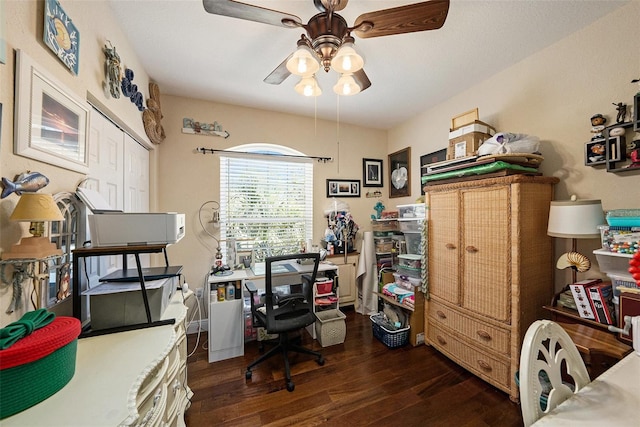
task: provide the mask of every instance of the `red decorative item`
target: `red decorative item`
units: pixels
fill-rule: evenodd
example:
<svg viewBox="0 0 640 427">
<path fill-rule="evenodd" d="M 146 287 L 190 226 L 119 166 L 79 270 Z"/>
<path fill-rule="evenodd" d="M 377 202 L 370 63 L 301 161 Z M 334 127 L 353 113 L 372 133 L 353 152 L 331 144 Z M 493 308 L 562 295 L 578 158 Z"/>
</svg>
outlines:
<svg viewBox="0 0 640 427">
<path fill-rule="evenodd" d="M 632 277 L 636 280 L 636 284 L 640 287 L 640 252 L 636 252 L 629 262 L 630 267 L 628 271 L 632 274 Z"/>
</svg>

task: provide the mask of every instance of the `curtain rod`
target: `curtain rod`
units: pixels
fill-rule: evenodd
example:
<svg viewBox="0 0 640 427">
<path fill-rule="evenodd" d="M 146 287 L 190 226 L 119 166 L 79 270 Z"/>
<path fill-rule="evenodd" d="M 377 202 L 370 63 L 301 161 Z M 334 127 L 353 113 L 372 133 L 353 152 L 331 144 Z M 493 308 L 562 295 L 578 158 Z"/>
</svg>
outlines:
<svg viewBox="0 0 640 427">
<path fill-rule="evenodd" d="M 307 156 L 295 155 L 280 154 L 272 153 L 257 153 L 236 151 L 220 149 L 214 149 L 208 148 L 200 147 L 195 149 L 198 153 L 207 154 L 224 153 L 243 154 L 265 156 L 283 157 L 294 158 L 313 159 L 323 163 L 332 162 L 334 158 L 328 157 Z"/>
</svg>

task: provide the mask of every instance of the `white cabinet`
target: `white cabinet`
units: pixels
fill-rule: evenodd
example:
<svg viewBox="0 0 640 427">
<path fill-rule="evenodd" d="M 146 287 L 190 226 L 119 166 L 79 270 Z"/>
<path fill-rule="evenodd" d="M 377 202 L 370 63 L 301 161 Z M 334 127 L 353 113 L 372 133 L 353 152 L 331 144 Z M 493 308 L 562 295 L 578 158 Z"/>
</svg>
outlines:
<svg viewBox="0 0 640 427">
<path fill-rule="evenodd" d="M 209 342 L 209 355 L 208 359 L 209 363 L 244 355 L 244 331 L 243 298 L 220 301 L 210 301 L 208 306 L 209 318 L 208 338 Z M 241 286 L 243 281 L 237 281 Z M 215 286 L 216 282 L 209 285 Z M 240 287 L 233 286 L 236 290 Z"/>
<path fill-rule="evenodd" d="M 338 292 L 341 306 L 354 305 L 356 300 L 357 293 L 356 286 L 356 280 L 357 264 L 359 256 L 359 252 L 355 252 L 347 255 L 346 260 L 344 254 L 335 255 L 330 257 L 330 261 L 334 264 L 338 266 L 338 271 L 339 281 Z"/>
</svg>

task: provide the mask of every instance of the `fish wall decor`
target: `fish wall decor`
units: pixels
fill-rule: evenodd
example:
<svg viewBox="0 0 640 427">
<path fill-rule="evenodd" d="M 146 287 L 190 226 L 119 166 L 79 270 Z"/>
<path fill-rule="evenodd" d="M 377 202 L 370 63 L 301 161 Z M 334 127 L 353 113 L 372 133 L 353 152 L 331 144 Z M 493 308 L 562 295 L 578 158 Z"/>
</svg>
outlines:
<svg viewBox="0 0 640 427">
<path fill-rule="evenodd" d="M 49 178 L 38 172 L 27 171 L 20 174 L 12 181 L 5 177 L 2 177 L 2 182 L 3 190 L 0 196 L 2 199 L 13 193 L 20 195 L 24 192 L 36 192 L 49 184 Z"/>
</svg>

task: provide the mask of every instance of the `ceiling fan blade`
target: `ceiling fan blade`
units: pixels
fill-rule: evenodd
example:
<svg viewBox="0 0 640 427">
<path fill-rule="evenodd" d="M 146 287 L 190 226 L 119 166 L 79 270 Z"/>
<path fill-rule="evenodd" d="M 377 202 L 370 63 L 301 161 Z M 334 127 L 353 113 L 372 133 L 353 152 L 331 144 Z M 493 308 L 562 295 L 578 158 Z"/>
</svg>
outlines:
<svg viewBox="0 0 640 427">
<path fill-rule="evenodd" d="M 291 74 L 286 66 L 287 61 L 293 56 L 293 52 L 265 78 L 263 82 L 275 85 L 281 84 Z"/>
<path fill-rule="evenodd" d="M 361 88 L 361 92 L 371 86 L 371 83 L 369 79 L 364 70 L 365 69 L 361 69 L 359 70 L 353 74 L 354 79 L 358 84 Z"/>
<path fill-rule="evenodd" d="M 368 22 L 374 25 L 371 29 L 361 30 L 354 30 L 355 34 L 361 38 L 367 38 L 399 34 L 437 29 L 443 25 L 447 16 L 449 7 L 449 0 L 432 0 L 419 3 L 366 13 L 359 16 L 354 23 L 354 27 L 357 27 L 364 22 Z"/>
<path fill-rule="evenodd" d="M 203 0 L 204 9 L 209 13 L 219 15 L 237 18 L 262 23 L 289 28 L 294 28 L 303 25 L 302 21 L 297 16 L 269 9 L 243 3 L 233 0 Z M 289 23 L 285 25 L 284 20 L 287 20 Z"/>
</svg>

